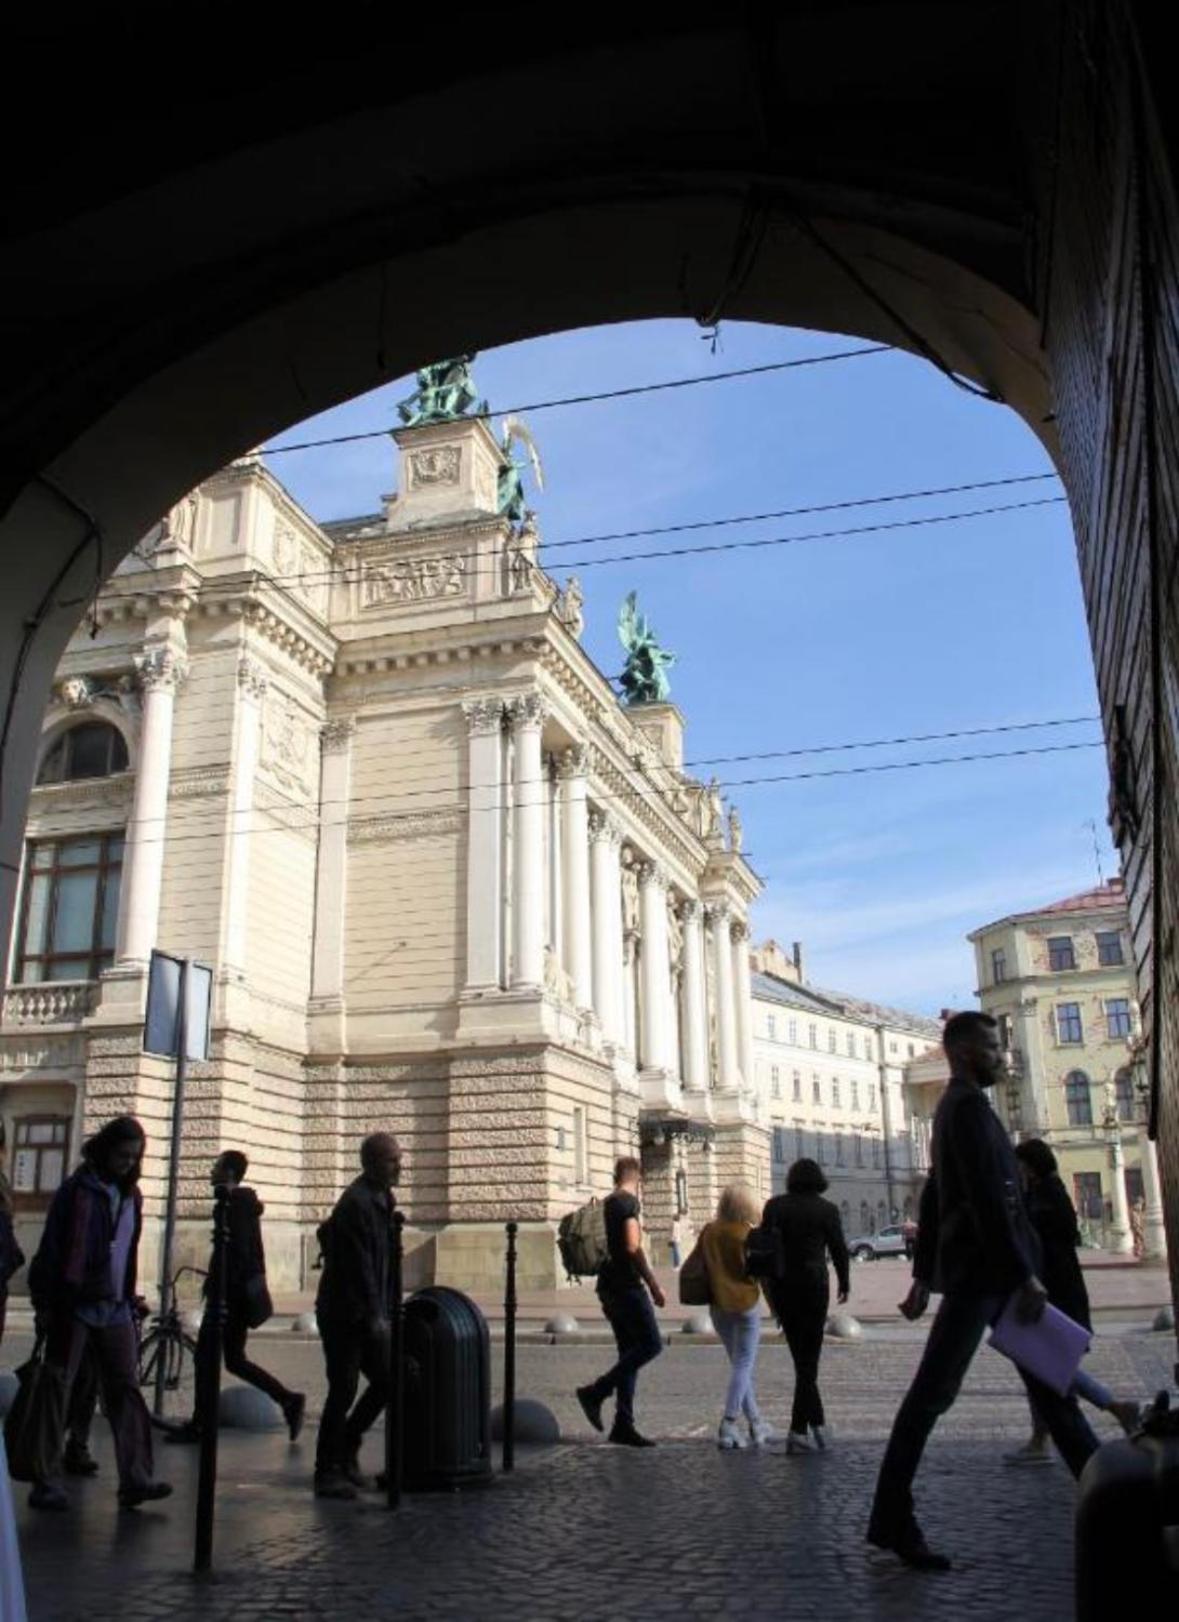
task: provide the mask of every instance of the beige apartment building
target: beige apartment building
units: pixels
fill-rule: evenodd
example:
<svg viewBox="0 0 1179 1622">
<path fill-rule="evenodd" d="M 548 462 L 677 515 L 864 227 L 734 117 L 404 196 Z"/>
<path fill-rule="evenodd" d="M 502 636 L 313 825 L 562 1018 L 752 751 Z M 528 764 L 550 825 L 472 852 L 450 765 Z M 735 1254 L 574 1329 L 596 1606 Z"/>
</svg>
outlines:
<svg viewBox="0 0 1179 1622">
<path fill-rule="evenodd" d="M 1088 1236 L 1116 1251 L 1131 1250 L 1130 1209 L 1144 1199 L 1147 1254 L 1158 1255 L 1164 1251 L 1156 1152 L 1146 1133 L 1143 1089 L 1139 1085 L 1140 1021 L 1132 963 L 1129 916 L 1122 881 L 1116 880 L 1036 910 L 1013 914 L 973 931 L 981 1007 L 998 1018 L 1009 1057 L 1009 1079 L 994 1101 L 1014 1139 L 1037 1136 L 1051 1144 Z"/>
<path fill-rule="evenodd" d="M 276 1289 L 313 1284 L 314 1230 L 354 1171 L 363 1134 L 391 1128 L 404 1142 L 410 1278 L 499 1288 L 505 1220 L 520 1221 L 521 1283 L 536 1288 L 559 1281 L 554 1226 L 563 1212 L 607 1188 L 615 1155 L 641 1149 L 654 1251 L 710 1215 L 719 1183 L 736 1175 L 769 1192 L 769 1129 L 758 1113 L 747 917 L 759 886 L 716 794 L 683 772 L 683 719 L 671 702 L 624 706 L 580 645 L 583 607 L 575 580 L 560 589 L 537 562 L 538 525 L 500 510 L 510 459 L 482 417 L 459 417 L 396 431 L 397 490 L 379 510 L 350 522 L 315 523 L 255 455 L 240 459 L 183 500 L 115 573 L 63 658 L 46 718 L 0 1024 L 0 1094 L 26 1251 L 50 1196 L 88 1131 L 117 1110 L 138 1113 L 149 1130 L 147 1277 L 158 1237 L 173 1084 L 171 1065 L 142 1052 L 145 975 L 152 948 L 189 956 L 213 967 L 212 1057 L 191 1067 L 183 1140 L 180 1259 L 207 1246 L 207 1165 L 221 1146 L 242 1146 L 267 1209 L 267 1247 Z"/>
<path fill-rule="evenodd" d="M 911 1109 L 905 1087 L 906 1066 L 922 1053 L 940 1053 L 940 1025 L 935 1021 L 840 992 L 817 988 L 804 980 L 800 946 L 789 957 L 772 941 L 754 949 L 753 1001 L 755 1074 L 759 1107 L 771 1130 L 771 1174 L 775 1193 L 782 1191 L 790 1163 L 804 1155 L 819 1161 L 830 1183 L 829 1197 L 839 1206 L 848 1238 L 865 1235 L 915 1213 L 926 1165 L 927 1128 Z"/>
</svg>

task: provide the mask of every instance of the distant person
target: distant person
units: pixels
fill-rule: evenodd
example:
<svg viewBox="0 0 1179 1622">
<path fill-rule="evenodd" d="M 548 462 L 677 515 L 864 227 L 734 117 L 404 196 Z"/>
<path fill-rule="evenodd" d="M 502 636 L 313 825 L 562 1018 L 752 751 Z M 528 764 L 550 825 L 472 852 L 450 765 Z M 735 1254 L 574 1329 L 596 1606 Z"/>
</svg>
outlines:
<svg viewBox="0 0 1179 1622">
<path fill-rule="evenodd" d="M 597 1291 L 602 1309 L 613 1331 L 619 1355 L 616 1364 L 595 1382 L 577 1389 L 576 1396 L 592 1427 L 604 1431 L 601 1410 L 608 1396 L 615 1394 L 615 1415 L 608 1441 L 630 1447 L 649 1447 L 655 1444 L 639 1432 L 635 1424 L 634 1403 L 638 1371 L 662 1351 L 663 1345 L 653 1307 L 666 1306 L 665 1295 L 653 1273 L 643 1250 L 640 1218 L 641 1163 L 633 1157 L 622 1157 L 616 1162 L 614 1190 L 603 1202 L 608 1256 L 598 1276 Z"/>
<path fill-rule="evenodd" d="M 1014 1148 L 1027 1210 L 1040 1242 L 1042 1256 L 1041 1275 L 1050 1303 L 1092 1333 L 1089 1298 L 1077 1253 L 1080 1237 L 1076 1212 L 1058 1172 L 1057 1161 L 1049 1145 L 1040 1139 L 1027 1139 Z M 1072 1389 L 1079 1398 L 1112 1415 L 1129 1435 L 1137 1429 L 1141 1415 L 1138 1402 L 1116 1400 L 1107 1388 L 1084 1370 L 1078 1370 Z M 1033 1428 L 1029 1442 L 1005 1456 L 1005 1462 L 1014 1465 L 1052 1463 L 1048 1428 L 1034 1404 L 1030 1402 Z"/>
<path fill-rule="evenodd" d="M 1135 1259 L 1142 1260 L 1145 1252 L 1145 1200 L 1143 1196 L 1139 1195 L 1132 1204 L 1129 1215 L 1132 1239 L 1133 1252 Z"/>
<path fill-rule="evenodd" d="M 131 1507 L 170 1496 L 172 1486 L 154 1479 L 150 1420 L 139 1385 L 137 1320 L 145 1310 L 136 1290 L 138 1248 L 142 1225 L 142 1198 L 138 1186 L 146 1136 L 136 1119 L 124 1115 L 109 1122 L 84 1145 L 81 1166 L 63 1182 L 53 1197 L 40 1245 L 29 1270 L 30 1291 L 38 1325 L 46 1335 L 46 1362 L 59 1373 L 69 1414 L 73 1387 L 85 1357 L 93 1358 L 115 1446 L 121 1505 Z M 57 1469 L 32 1485 L 30 1506 L 51 1511 L 68 1508 L 69 1500 L 61 1486 L 61 1441 Z"/>
<path fill-rule="evenodd" d="M 397 1138 L 380 1131 L 365 1138 L 360 1149 L 361 1174 L 347 1187 L 319 1232 L 324 1264 L 315 1307 L 327 1372 L 328 1392 L 319 1427 L 315 1471 L 315 1494 L 325 1498 L 354 1499 L 366 1480 L 359 1467 L 359 1452 L 364 1436 L 385 1407 L 388 1395 L 391 1342 L 390 1311 L 393 1193 L 400 1180 L 402 1157 Z M 361 1374 L 368 1383 L 358 1401 L 356 1397 Z"/>
<path fill-rule="evenodd" d="M 14 1224 L 14 1204 L 11 1187 L 6 1175 L 6 1141 L 4 1125 L 0 1121 L 0 1343 L 3 1339 L 10 1280 L 24 1263 L 25 1259 L 16 1239 Z"/>
<path fill-rule="evenodd" d="M 944 1028 L 943 1043 L 952 1075 L 936 1111 L 932 1128 L 931 1173 L 922 1194 L 914 1282 L 899 1310 L 912 1322 L 924 1315 L 934 1284 L 944 1292 L 917 1371 L 896 1417 L 879 1475 L 867 1533 L 868 1541 L 919 1570 L 948 1570 L 951 1560 L 929 1548 L 914 1513 L 912 1486 L 927 1440 L 938 1419 L 951 1408 L 983 1335 L 1014 1295 L 1016 1312 L 1026 1323 L 1039 1320 L 1048 1295 L 1039 1277 L 1039 1245 L 1023 1204 L 1014 1150 L 985 1093 L 1006 1073 L 997 1022 L 988 1014 L 968 1010 L 950 1017 Z M 1021 1370 L 1022 1379 L 1071 1471 L 1077 1476 L 1098 1444 L 1073 1395 L 1063 1398 Z"/>
<path fill-rule="evenodd" d="M 761 1417 L 753 1384 L 760 1338 L 761 1296 L 757 1283 L 749 1280 L 746 1272 L 745 1241 L 758 1215 L 753 1193 L 743 1184 L 731 1184 L 720 1195 L 715 1218 L 704 1226 L 697 1241 L 706 1263 L 711 1298 L 710 1315 L 729 1359 L 730 1375 L 717 1440 L 722 1451 L 746 1447 L 746 1438 L 738 1428 L 742 1415 L 748 1423 L 748 1439 L 756 1446 L 762 1446 L 773 1437 L 771 1428 Z"/>
<path fill-rule="evenodd" d="M 223 1355 L 225 1370 L 269 1396 L 282 1411 L 292 1442 L 299 1436 L 305 1416 L 306 1398 L 287 1389 L 278 1379 L 246 1357 L 246 1346 L 251 1327 L 258 1327 L 273 1313 L 267 1286 L 261 1219 L 264 1208 L 255 1191 L 244 1184 L 249 1158 L 239 1150 L 226 1150 L 214 1162 L 208 1178 L 213 1189 L 224 1185 L 228 1192 L 228 1246 L 225 1295 L 226 1313 L 223 1335 Z M 197 1348 L 197 1396 L 205 1388 L 205 1373 L 214 1357 L 216 1325 L 207 1305 L 202 1319 Z M 188 1421 L 165 1435 L 168 1442 L 185 1443 L 199 1440 L 203 1419 L 198 1409 Z M 213 1250 L 204 1287 L 206 1301 L 213 1299 L 217 1253 Z"/>
<path fill-rule="evenodd" d="M 906 1216 L 902 1222 L 901 1229 L 905 1257 L 911 1263 L 916 1256 L 917 1224 L 911 1216 Z"/>
<path fill-rule="evenodd" d="M 836 1269 L 839 1304 L 845 1304 L 850 1294 L 849 1258 L 838 1207 L 823 1197 L 829 1185 L 821 1168 L 812 1158 L 798 1159 L 788 1171 L 786 1193 L 769 1199 L 762 1214 L 762 1227 L 779 1231 L 781 1243 L 782 1276 L 766 1281 L 770 1304 L 787 1340 L 796 1373 L 787 1453 L 804 1453 L 828 1447 L 825 1413 L 817 1380 L 829 1303 L 828 1257 Z"/>
</svg>

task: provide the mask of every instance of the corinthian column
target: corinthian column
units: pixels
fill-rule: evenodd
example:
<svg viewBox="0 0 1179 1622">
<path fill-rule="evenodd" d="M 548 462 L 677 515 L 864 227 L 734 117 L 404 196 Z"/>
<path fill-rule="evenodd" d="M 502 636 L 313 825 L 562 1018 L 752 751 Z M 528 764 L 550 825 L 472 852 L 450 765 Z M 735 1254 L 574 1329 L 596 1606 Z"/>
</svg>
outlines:
<svg viewBox="0 0 1179 1622">
<path fill-rule="evenodd" d="M 157 942 L 171 752 L 175 692 L 187 671 L 181 654 L 169 645 L 159 645 L 135 660 L 144 699 L 132 814 L 129 822 L 124 858 L 117 959 L 145 964 Z"/>
<path fill-rule="evenodd" d="M 562 870 L 564 884 L 563 927 L 563 949 L 564 967 L 571 977 L 575 1004 L 579 1009 L 588 1010 L 596 1006 L 591 931 L 590 864 L 586 775 L 589 755 L 588 747 L 580 742 L 566 750 L 560 760 L 560 779 L 563 803 L 562 834 L 563 839 Z"/>
<path fill-rule="evenodd" d="M 254 801 L 254 785 L 258 765 L 261 706 L 269 682 L 266 670 L 259 661 L 244 655 L 239 659 L 237 677 L 238 688 L 233 765 L 230 788 L 230 816 L 225 890 L 222 907 L 221 967 L 244 972 L 246 967 L 249 902 L 249 869 Z"/>
<path fill-rule="evenodd" d="M 622 1046 L 627 1042 L 624 1002 L 624 951 L 620 869 L 621 832 L 616 823 L 605 812 L 589 811 L 588 828 L 591 850 L 592 906 L 592 946 L 594 1003 L 606 1040 Z"/>
<path fill-rule="evenodd" d="M 503 700 L 486 696 L 463 703 L 469 735 L 467 858 L 467 991 L 500 988 L 504 983 L 502 959 L 503 863 L 503 823 L 505 815 L 505 786 L 503 780 Z"/>
<path fill-rule="evenodd" d="M 731 930 L 738 1059 L 741 1075 L 747 1087 L 752 1084 L 754 1074 L 752 1036 L 752 995 L 749 947 L 750 930 L 746 921 L 735 921 Z"/>
<path fill-rule="evenodd" d="M 672 1067 L 670 972 L 667 915 L 667 894 L 669 875 L 659 863 L 648 861 L 639 866 L 642 986 L 642 1029 L 644 1038 L 643 1069 L 669 1071 Z"/>
<path fill-rule="evenodd" d="M 347 826 L 349 810 L 351 751 L 356 722 L 352 717 L 329 720 L 321 730 L 320 819 L 316 874 L 316 903 L 312 977 L 312 998 L 322 1003 L 341 1002 L 344 988 L 344 949 L 347 881 Z"/>
<path fill-rule="evenodd" d="M 681 915 L 683 926 L 683 982 L 684 1016 L 683 1076 L 685 1086 L 692 1091 L 705 1091 L 708 1087 L 708 1061 L 707 1020 L 702 909 L 700 901 L 689 900 L 682 906 Z"/>
<path fill-rule="evenodd" d="M 545 713 L 542 694 L 534 691 L 511 699 L 507 706 L 514 743 L 513 913 L 513 942 L 512 987 L 541 991 L 544 977 L 544 825 L 546 785 L 542 764 L 541 734 Z"/>
<path fill-rule="evenodd" d="M 731 913 L 727 902 L 709 905 L 706 914 L 712 935 L 717 1036 L 718 1088 L 733 1089 L 740 1085 L 739 1074 L 732 946 L 730 933 Z"/>
</svg>

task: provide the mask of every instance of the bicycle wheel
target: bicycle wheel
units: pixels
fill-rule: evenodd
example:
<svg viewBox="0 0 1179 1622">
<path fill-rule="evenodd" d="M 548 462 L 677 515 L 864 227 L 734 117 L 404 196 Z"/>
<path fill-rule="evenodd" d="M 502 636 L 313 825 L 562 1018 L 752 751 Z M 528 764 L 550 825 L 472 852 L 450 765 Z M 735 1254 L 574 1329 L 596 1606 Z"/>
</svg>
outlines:
<svg viewBox="0 0 1179 1622">
<path fill-rule="evenodd" d="M 138 1373 L 140 1385 L 151 1409 L 153 1419 L 168 1424 L 189 1419 L 195 1410 L 196 1341 L 187 1334 L 158 1325 L 143 1338 L 140 1348 Z M 155 1399 L 158 1374 L 162 1365 L 163 1372 L 163 1405 L 161 1414 L 155 1413 Z"/>
</svg>

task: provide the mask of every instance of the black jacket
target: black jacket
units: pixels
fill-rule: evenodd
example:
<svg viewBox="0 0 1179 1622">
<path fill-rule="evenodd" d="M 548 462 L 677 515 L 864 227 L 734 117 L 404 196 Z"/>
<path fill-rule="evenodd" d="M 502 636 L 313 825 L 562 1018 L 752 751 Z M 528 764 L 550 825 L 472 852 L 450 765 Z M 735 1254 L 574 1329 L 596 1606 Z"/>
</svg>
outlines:
<svg viewBox="0 0 1179 1622">
<path fill-rule="evenodd" d="M 228 1205 L 229 1231 L 227 1254 L 226 1300 L 231 1306 L 243 1302 L 248 1281 L 267 1272 L 261 1232 L 261 1218 L 265 1207 L 252 1188 L 242 1185 L 230 1190 Z M 204 1293 L 211 1293 L 216 1256 L 214 1251 L 210 1258 L 210 1265 Z"/>
<path fill-rule="evenodd" d="M 1023 1203 L 1014 1151 L 1002 1123 L 981 1090 L 969 1081 L 952 1078 L 935 1113 L 932 1132 L 932 1171 L 921 1197 L 914 1277 L 931 1288 L 948 1293 L 1007 1296 L 1039 1269 L 1039 1246 Z"/>
<path fill-rule="evenodd" d="M 1034 1182 L 1025 1196 L 1028 1214 L 1039 1238 L 1042 1254 L 1041 1280 L 1053 1305 L 1087 1329 L 1092 1329 L 1089 1301 L 1077 1252 L 1080 1236 L 1076 1213 L 1065 1187 L 1058 1175 Z"/>
<path fill-rule="evenodd" d="M 816 1194 L 786 1194 L 770 1198 L 763 1211 L 762 1226 L 781 1232 L 784 1267 L 784 1278 L 771 1284 L 771 1290 L 813 1286 L 821 1281 L 825 1289 L 827 1282 L 827 1258 L 829 1253 L 836 1270 L 840 1292 L 850 1290 L 849 1261 L 839 1210 L 833 1203 Z"/>
<path fill-rule="evenodd" d="M 391 1192 L 373 1186 L 363 1174 L 344 1190 L 331 1215 L 318 1231 L 324 1259 L 316 1305 L 317 1312 L 341 1324 L 363 1325 L 389 1316 L 391 1232 L 394 1201 Z"/>
</svg>

